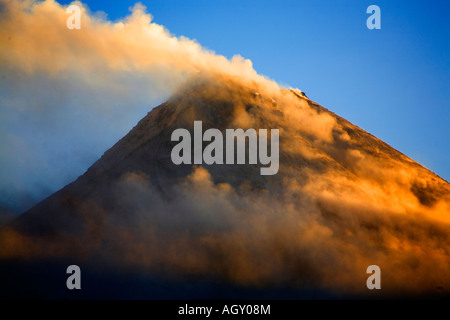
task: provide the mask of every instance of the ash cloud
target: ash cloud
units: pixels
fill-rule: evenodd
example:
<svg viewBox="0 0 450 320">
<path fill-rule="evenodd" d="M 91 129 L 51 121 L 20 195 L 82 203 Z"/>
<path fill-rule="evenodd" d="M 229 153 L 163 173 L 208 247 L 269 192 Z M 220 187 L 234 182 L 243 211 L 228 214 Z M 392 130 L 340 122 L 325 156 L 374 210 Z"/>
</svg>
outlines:
<svg viewBox="0 0 450 320">
<path fill-rule="evenodd" d="M 164 27 L 155 23 L 142 5 L 138 4 L 131 8 L 131 14 L 116 22 L 108 21 L 99 14 L 93 13 L 81 2 L 72 2 L 81 7 L 81 30 L 69 30 L 66 26 L 66 19 L 71 15 L 66 12 L 67 6 L 63 6 L 52 0 L 42 1 L 1 0 L 0 24 L 0 136 L 2 147 L 0 151 L 0 203 L 18 214 L 77 177 L 145 115 L 151 107 L 167 99 L 173 91 L 191 76 L 202 72 L 224 73 L 248 79 L 264 79 L 253 70 L 251 61 L 236 55 L 231 61 L 204 48 L 198 43 L 183 36 L 175 37 Z"/>
<path fill-rule="evenodd" d="M 397 192 L 390 202 L 383 202 L 379 196 L 369 188 L 360 191 L 361 181 L 342 179 L 336 183 L 337 177 L 330 174 L 309 176 L 310 183 L 302 185 L 287 178 L 278 192 L 248 190 L 244 181 L 238 188 L 225 183 L 215 183 L 206 168 L 198 167 L 183 182 L 174 189 L 172 201 L 168 202 L 160 198 L 148 182 L 149 177 L 135 173 L 123 177 L 119 191 L 122 198 L 132 205 L 133 221 L 137 221 L 142 231 L 140 239 L 133 238 L 136 242 L 120 239 L 129 255 L 122 262 L 158 269 L 155 259 L 168 269 L 172 268 L 182 273 L 204 275 L 218 275 L 231 281 L 247 285 L 266 286 L 288 284 L 294 287 L 313 286 L 339 292 L 368 294 L 365 287 L 365 269 L 372 264 L 378 264 L 383 272 L 383 292 L 388 295 L 409 295 L 429 293 L 450 289 L 447 273 L 450 260 L 450 224 L 435 218 L 439 210 L 442 215 L 449 214 L 438 207 L 427 209 L 417 203 L 414 207 L 404 205 L 402 211 L 392 204 L 405 198 L 407 191 Z M 143 246 L 138 243 L 153 244 Z"/>
<path fill-rule="evenodd" d="M 336 184 L 336 177 L 328 174 L 316 178 L 330 184 L 327 188 L 314 179 L 315 174 L 309 175 L 310 183 L 304 184 L 285 178 L 280 191 L 256 190 L 248 187 L 248 180 L 235 187 L 227 183 L 217 183 L 205 167 L 196 167 L 192 173 L 170 189 L 168 198 L 151 183 L 151 177 L 141 172 L 130 172 L 123 175 L 113 188 L 117 204 L 106 213 L 92 205 L 83 206 L 80 210 L 90 223 L 85 236 L 75 239 L 79 246 L 69 250 L 78 252 L 80 259 L 99 255 L 111 265 L 164 275 L 173 273 L 188 276 L 216 276 L 231 282 L 249 286 L 262 287 L 285 285 L 295 287 L 313 287 L 344 294 L 368 294 L 365 284 L 367 266 L 374 264 L 381 266 L 384 296 L 404 296 L 448 292 L 450 285 L 447 275 L 450 258 L 450 225 L 429 217 L 426 210 L 420 206 L 399 214 L 396 208 L 373 199 L 357 190 L 359 183 L 343 179 Z M 63 254 L 70 249 L 44 244 L 35 241 L 23 242 L 30 249 L 22 251 L 23 256 L 42 255 L 43 248 L 54 255 Z M 341 184 L 347 187 L 336 188 Z"/>
</svg>

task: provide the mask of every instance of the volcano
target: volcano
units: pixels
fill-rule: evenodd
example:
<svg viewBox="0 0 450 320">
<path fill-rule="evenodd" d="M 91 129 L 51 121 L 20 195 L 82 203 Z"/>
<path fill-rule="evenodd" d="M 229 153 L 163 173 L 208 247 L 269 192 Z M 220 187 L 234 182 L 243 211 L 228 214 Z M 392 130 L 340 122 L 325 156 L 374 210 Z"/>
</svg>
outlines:
<svg viewBox="0 0 450 320">
<path fill-rule="evenodd" d="M 191 79 L 166 102 L 154 108 L 124 137 L 111 148 L 80 177 L 24 213 L 0 231 L 0 280 L 4 296 L 72 298 L 76 294 L 64 288 L 67 265 L 78 264 L 83 272 L 83 295 L 96 298 L 168 298 L 267 297 L 271 298 L 360 297 L 449 296 L 450 289 L 450 187 L 447 182 L 387 144 L 309 99 L 298 89 L 283 89 L 260 82 L 216 75 L 203 75 Z M 202 121 L 203 129 L 279 129 L 279 171 L 272 175 L 260 175 L 261 165 L 253 163 L 233 164 L 174 164 L 170 155 L 176 143 L 170 139 L 174 130 L 182 128 L 193 134 L 194 121 Z M 382 290 L 369 290 L 366 286 L 367 266 L 380 266 Z"/>
</svg>

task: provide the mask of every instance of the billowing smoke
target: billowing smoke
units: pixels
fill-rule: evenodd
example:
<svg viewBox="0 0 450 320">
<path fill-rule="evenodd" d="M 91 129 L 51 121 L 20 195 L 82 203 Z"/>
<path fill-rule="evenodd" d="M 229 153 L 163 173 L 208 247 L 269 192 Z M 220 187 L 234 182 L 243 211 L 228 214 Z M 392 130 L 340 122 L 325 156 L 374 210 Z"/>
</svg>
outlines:
<svg viewBox="0 0 450 320">
<path fill-rule="evenodd" d="M 142 5 L 136 4 L 131 10 L 131 14 L 123 19 L 113 23 L 93 13 L 81 2 L 73 2 L 81 8 L 81 30 L 69 30 L 65 24 L 70 14 L 66 12 L 67 6 L 63 6 L 52 0 L 41 1 L 0 0 L 0 196 L 1 212 L 21 213 L 37 201 L 60 188 L 77 177 L 105 151 L 131 128 L 155 105 L 164 100 L 190 76 L 204 72 L 215 72 L 238 76 L 242 79 L 263 79 L 253 70 L 251 62 L 237 55 L 231 61 L 204 48 L 195 41 L 182 37 L 175 37 L 164 27 L 155 23 Z"/>
</svg>

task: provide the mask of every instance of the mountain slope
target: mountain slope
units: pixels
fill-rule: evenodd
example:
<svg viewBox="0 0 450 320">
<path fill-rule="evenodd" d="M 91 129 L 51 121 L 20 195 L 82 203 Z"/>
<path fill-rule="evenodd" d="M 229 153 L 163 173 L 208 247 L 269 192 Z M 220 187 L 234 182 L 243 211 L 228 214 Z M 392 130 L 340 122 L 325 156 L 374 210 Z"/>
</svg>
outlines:
<svg viewBox="0 0 450 320">
<path fill-rule="evenodd" d="M 259 83 L 245 83 L 233 78 L 221 76 L 201 76 L 190 81 L 165 103 L 154 109 L 75 181 L 43 201 L 11 223 L 0 235 L 2 260 L 62 257 L 77 261 L 95 261 L 96 268 L 129 268 L 159 275 L 185 275 L 205 278 L 216 277 L 230 283 L 253 287 L 274 288 L 281 285 L 296 288 L 316 288 L 338 294 L 366 294 L 367 265 L 378 264 L 383 272 L 383 292 L 390 295 L 448 294 L 450 287 L 450 187 L 447 182 L 380 140 L 303 96 L 296 90 L 282 90 Z M 195 120 L 202 120 L 203 129 L 216 128 L 223 131 L 228 128 L 280 129 L 280 166 L 277 175 L 262 176 L 259 164 L 174 165 L 170 155 L 176 142 L 171 142 L 171 133 L 178 128 L 186 128 L 192 133 Z"/>
</svg>

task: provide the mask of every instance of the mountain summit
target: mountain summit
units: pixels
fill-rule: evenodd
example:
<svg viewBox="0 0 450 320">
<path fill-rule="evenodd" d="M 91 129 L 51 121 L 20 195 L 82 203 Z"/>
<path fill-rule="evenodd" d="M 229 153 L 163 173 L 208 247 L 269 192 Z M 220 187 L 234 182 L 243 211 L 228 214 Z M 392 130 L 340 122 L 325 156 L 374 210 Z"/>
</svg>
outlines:
<svg viewBox="0 0 450 320">
<path fill-rule="evenodd" d="M 86 266 L 96 274 L 110 269 L 161 279 L 177 279 L 179 285 L 188 282 L 220 283 L 255 290 L 273 290 L 288 287 L 291 295 L 317 291 L 335 296 L 371 295 L 366 286 L 368 265 L 377 265 L 381 268 L 383 293 L 393 297 L 406 292 L 410 295 L 450 294 L 450 187 L 447 182 L 382 141 L 312 101 L 298 90 L 286 90 L 262 83 L 215 75 L 193 78 L 164 103 L 151 111 L 124 137 L 111 148 L 80 177 L 17 218 L 0 232 L 0 267 L 14 265 L 15 270 L 3 268 L 2 279 L 13 272 L 12 279 L 17 279 L 25 267 L 44 261 L 63 261 Z M 227 129 L 279 129 L 279 171 L 273 175 L 260 175 L 261 164 L 174 164 L 170 155 L 177 142 L 170 140 L 174 130 L 184 128 L 193 135 L 194 121 L 202 121 L 203 132 L 214 127 L 224 133 Z M 191 296 L 196 297 L 195 289 L 190 289 Z"/>
</svg>

